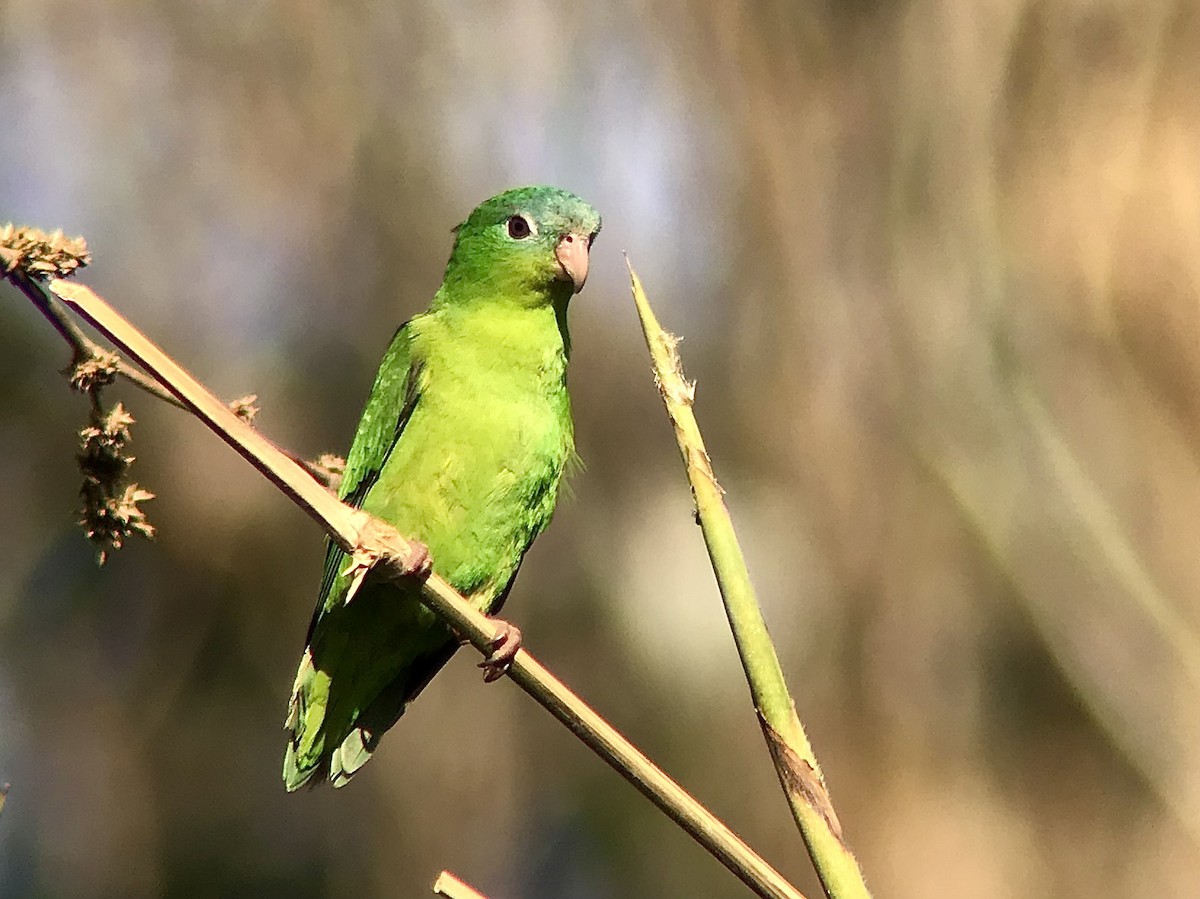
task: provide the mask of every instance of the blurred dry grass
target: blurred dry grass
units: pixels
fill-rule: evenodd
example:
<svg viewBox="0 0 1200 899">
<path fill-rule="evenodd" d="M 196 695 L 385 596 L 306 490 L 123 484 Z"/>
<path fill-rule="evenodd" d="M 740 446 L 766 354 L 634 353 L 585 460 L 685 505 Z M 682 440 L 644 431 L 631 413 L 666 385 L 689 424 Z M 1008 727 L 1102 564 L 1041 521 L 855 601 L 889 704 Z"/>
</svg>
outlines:
<svg viewBox="0 0 1200 899">
<path fill-rule="evenodd" d="M 698 409 L 792 683 L 850 837 L 878 896 L 1192 896 L 1200 879 L 1199 563 L 1200 465 L 1200 9 L 1196 4 L 1107 0 L 818 4 L 641 2 L 610 5 L 251 2 L 208 4 L 7 0 L 0 12 L 0 217 L 87 234 L 98 259 L 87 279 L 223 395 L 259 392 L 265 432 L 308 454 L 345 446 L 387 333 L 429 300 L 449 247 L 448 228 L 480 198 L 511 184 L 545 180 L 578 190 L 606 214 L 589 287 L 575 306 L 572 386 L 585 472 L 523 573 L 509 610 L 544 659 L 808 891 L 814 886 L 754 724 L 634 322 L 617 250 L 628 248 L 700 384 Z M 135 449 L 161 540 L 124 551 L 100 574 L 73 526 L 72 433 L 85 413 L 56 375 L 64 351 L 22 300 L 7 289 L 0 348 L 0 461 L 6 473 L 0 536 L 0 779 L 15 783 L 0 825 L 0 895 L 420 895 L 443 866 L 497 897 L 739 896 L 741 887 L 513 689 L 480 687 L 466 659 L 455 660 L 385 743 L 365 779 L 343 793 L 284 797 L 278 782 L 283 707 L 318 576 L 319 534 L 192 421 L 134 395 Z M 663 629 L 678 614 L 693 624 L 677 641 Z"/>
</svg>

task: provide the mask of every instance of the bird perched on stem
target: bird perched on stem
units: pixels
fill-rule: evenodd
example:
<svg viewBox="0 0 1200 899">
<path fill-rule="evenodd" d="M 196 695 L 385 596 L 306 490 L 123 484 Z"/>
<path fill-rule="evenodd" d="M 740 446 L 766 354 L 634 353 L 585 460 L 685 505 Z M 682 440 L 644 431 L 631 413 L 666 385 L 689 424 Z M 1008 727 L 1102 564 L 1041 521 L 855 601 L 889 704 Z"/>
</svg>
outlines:
<svg viewBox="0 0 1200 899">
<path fill-rule="evenodd" d="M 573 428 L 565 377 L 570 348 L 566 307 L 587 279 L 590 246 L 601 226 L 599 214 L 577 196 L 549 186 L 509 190 L 480 204 L 459 227 L 442 284 L 428 310 L 399 327 L 382 361 L 349 451 L 339 496 L 420 541 L 433 569 L 486 614 L 498 611 L 512 586 L 526 551 L 551 518 L 565 467 L 573 454 Z M 458 647 L 457 637 L 445 623 L 418 601 L 419 585 L 412 579 L 397 581 L 369 574 L 355 591 L 350 559 L 333 543 L 329 544 L 319 596 L 289 705 L 283 778 L 288 791 L 325 779 L 340 788 L 367 762 L 382 736 Z M 520 644 L 520 631 L 506 623 L 483 666 L 489 681 L 503 674 Z"/>
</svg>

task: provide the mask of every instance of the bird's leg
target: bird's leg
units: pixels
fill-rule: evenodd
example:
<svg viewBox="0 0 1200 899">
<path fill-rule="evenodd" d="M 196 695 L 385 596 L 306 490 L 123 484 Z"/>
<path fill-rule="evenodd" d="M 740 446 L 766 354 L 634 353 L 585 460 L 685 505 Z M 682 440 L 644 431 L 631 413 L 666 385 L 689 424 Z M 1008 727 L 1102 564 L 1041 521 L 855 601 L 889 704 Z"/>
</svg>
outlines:
<svg viewBox="0 0 1200 899">
<path fill-rule="evenodd" d="M 520 629 L 503 619 L 493 619 L 497 626 L 497 634 L 489 644 L 491 651 L 490 655 L 477 665 L 484 670 L 484 683 L 490 683 L 498 679 L 507 672 L 522 643 L 522 635 Z"/>
</svg>

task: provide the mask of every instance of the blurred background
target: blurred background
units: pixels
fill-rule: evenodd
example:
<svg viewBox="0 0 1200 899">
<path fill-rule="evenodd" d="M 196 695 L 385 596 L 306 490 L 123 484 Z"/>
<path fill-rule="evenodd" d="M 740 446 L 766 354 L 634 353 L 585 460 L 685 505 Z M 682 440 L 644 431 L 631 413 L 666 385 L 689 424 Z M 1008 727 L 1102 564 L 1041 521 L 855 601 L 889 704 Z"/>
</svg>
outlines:
<svg viewBox="0 0 1200 899">
<path fill-rule="evenodd" d="M 261 431 L 305 456 L 346 449 L 378 360 L 395 326 L 425 306 L 440 280 L 454 225 L 481 199 L 512 185 L 550 182 L 579 192 L 605 215 L 587 290 L 574 302 L 571 385 L 584 470 L 530 557 L 506 609 L 536 654 L 807 892 L 819 892 L 760 739 L 634 314 L 620 251 L 628 251 L 699 385 L 696 405 L 792 687 L 850 840 L 878 897 L 1195 896 L 1200 858 L 1200 4 L 1151 0 L 546 3 L 59 0 L 3 0 L 0 20 L 0 219 L 85 234 L 97 260 L 82 276 L 222 397 L 258 393 Z M 59 374 L 68 350 L 19 293 L 0 286 L 0 776 L 14 785 L 0 824 L 0 896 L 422 896 L 444 866 L 495 898 L 743 897 L 747 890 L 512 685 L 483 686 L 469 651 L 451 661 L 348 790 L 283 793 L 284 711 L 320 574 L 322 533 L 196 421 L 128 387 L 109 389 L 136 414 L 134 478 L 159 496 L 146 507 L 161 536 L 119 552 L 101 571 L 76 526 L 75 434 L 87 411 Z"/>
</svg>

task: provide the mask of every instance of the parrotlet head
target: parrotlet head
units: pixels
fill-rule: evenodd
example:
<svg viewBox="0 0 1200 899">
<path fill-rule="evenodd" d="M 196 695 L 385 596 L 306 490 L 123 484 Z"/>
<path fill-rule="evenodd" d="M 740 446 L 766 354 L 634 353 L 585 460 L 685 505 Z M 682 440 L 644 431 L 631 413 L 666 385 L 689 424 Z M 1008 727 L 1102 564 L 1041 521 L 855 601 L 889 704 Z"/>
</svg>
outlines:
<svg viewBox="0 0 1200 899">
<path fill-rule="evenodd" d="M 456 230 L 456 241 L 447 266 L 444 287 L 452 293 L 504 295 L 515 293 L 564 302 L 583 288 L 588 274 L 590 248 L 601 227 L 601 218 L 594 208 L 574 194 L 547 185 L 511 189 L 480 204 Z"/>
</svg>

